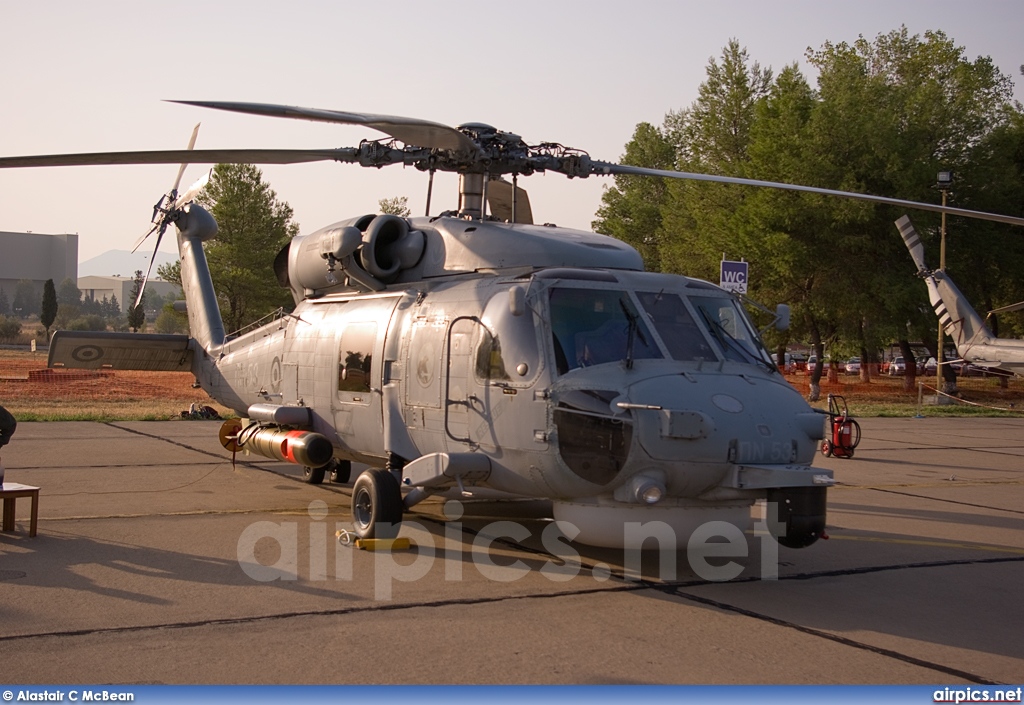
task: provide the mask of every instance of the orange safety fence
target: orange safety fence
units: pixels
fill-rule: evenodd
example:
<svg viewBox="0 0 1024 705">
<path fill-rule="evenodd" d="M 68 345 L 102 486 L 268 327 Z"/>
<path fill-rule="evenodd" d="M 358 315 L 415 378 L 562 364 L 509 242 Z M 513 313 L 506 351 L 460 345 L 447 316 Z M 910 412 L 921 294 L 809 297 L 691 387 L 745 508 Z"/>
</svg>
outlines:
<svg viewBox="0 0 1024 705">
<path fill-rule="evenodd" d="M 193 388 L 194 377 L 188 372 L 156 372 L 70 369 L 48 369 L 46 352 L 32 353 L 0 349 L 0 403 L 21 402 L 21 406 L 34 400 L 57 401 L 81 401 L 126 402 L 157 399 L 187 404 L 198 401 L 209 404 L 209 397 L 203 390 Z"/>
<path fill-rule="evenodd" d="M 194 377 L 188 372 L 164 372 L 56 369 L 47 369 L 45 351 L 32 353 L 14 350 L 0 349 L 0 403 L 16 402 L 30 402 L 34 400 L 63 401 L 131 402 L 145 400 L 161 400 L 187 406 L 191 403 L 209 404 L 213 402 L 202 389 L 193 388 Z M 825 399 L 829 393 L 845 397 L 850 402 L 913 404 L 918 403 L 919 383 L 925 385 L 925 394 L 934 394 L 935 376 L 918 376 L 908 389 L 903 376 L 873 375 L 868 383 L 858 376 L 840 373 L 831 380 L 823 374 L 820 384 L 820 399 Z M 997 377 L 964 377 L 957 380 L 960 397 L 971 402 L 1001 407 L 1013 405 L 1024 410 L 1024 378 L 1006 378 L 1004 388 Z M 783 376 L 805 399 L 810 393 L 810 375 L 801 371 Z"/>
</svg>

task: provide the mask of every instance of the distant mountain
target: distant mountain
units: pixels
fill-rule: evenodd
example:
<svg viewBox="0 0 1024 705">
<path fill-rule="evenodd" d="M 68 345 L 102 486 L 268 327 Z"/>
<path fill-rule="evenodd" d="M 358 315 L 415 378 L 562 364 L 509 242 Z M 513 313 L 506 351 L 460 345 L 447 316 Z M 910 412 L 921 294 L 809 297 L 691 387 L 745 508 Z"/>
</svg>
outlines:
<svg viewBox="0 0 1024 705">
<path fill-rule="evenodd" d="M 147 271 L 150 253 L 138 251 L 134 254 L 125 250 L 111 250 L 78 264 L 78 276 L 115 276 L 132 277 L 136 270 Z M 158 267 L 163 264 L 176 261 L 178 256 L 162 252 L 157 252 L 152 276 L 156 276 Z"/>
</svg>

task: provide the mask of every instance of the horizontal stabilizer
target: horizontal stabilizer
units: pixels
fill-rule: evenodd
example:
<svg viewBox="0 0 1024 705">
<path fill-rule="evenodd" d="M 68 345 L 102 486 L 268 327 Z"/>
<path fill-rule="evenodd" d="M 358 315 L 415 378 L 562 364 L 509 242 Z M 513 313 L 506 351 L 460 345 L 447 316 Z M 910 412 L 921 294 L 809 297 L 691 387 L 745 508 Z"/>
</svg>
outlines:
<svg viewBox="0 0 1024 705">
<path fill-rule="evenodd" d="M 190 337 L 183 335 L 147 334 L 82 331 L 57 331 L 52 338 L 49 349 L 48 367 L 61 368 L 166 371 L 190 371 L 194 352 L 189 345 Z"/>
</svg>

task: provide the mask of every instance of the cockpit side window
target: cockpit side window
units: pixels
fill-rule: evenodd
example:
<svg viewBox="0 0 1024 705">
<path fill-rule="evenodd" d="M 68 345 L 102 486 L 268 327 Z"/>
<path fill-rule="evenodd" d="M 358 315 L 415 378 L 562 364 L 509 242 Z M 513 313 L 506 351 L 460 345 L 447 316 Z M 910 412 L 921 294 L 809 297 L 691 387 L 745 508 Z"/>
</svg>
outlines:
<svg viewBox="0 0 1024 705">
<path fill-rule="evenodd" d="M 504 381 L 509 379 L 502 353 L 499 339 L 484 327 L 477 350 L 476 359 L 476 375 L 478 379 L 485 381 Z"/>
<path fill-rule="evenodd" d="M 617 290 L 555 287 L 550 292 L 549 300 L 551 325 L 557 372 L 563 374 L 576 368 L 632 359 L 663 358 L 646 324 L 638 314 L 636 308 L 626 292 Z"/>
</svg>

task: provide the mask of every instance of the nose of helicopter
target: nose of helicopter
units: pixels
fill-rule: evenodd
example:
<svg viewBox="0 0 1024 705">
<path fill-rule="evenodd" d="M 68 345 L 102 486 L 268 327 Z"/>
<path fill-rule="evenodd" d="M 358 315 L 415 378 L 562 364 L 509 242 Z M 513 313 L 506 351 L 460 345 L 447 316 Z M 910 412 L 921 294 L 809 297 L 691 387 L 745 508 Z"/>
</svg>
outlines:
<svg viewBox="0 0 1024 705">
<path fill-rule="evenodd" d="M 694 497 L 719 484 L 734 465 L 786 465 L 810 463 L 824 430 L 823 416 L 813 411 L 795 390 L 778 376 L 753 373 L 693 372 L 665 374 L 654 370 L 640 379 L 620 377 L 613 381 L 615 373 L 603 375 L 602 387 L 619 391 L 595 391 L 596 379 L 578 379 L 573 389 L 559 389 L 555 395 L 555 417 L 560 455 L 575 477 L 608 489 L 626 485 L 637 476 L 663 477 L 667 496 Z"/>
<path fill-rule="evenodd" d="M 822 436 L 822 416 L 811 409 L 798 393 L 787 383 L 772 376 L 756 376 L 745 374 L 676 374 L 648 378 L 628 386 L 624 399 L 615 400 L 615 407 L 634 412 L 639 443 L 652 458 L 665 459 L 679 458 L 682 452 L 686 458 L 711 460 L 727 458 L 734 462 L 808 462 L 813 455 L 816 443 Z"/>
</svg>

